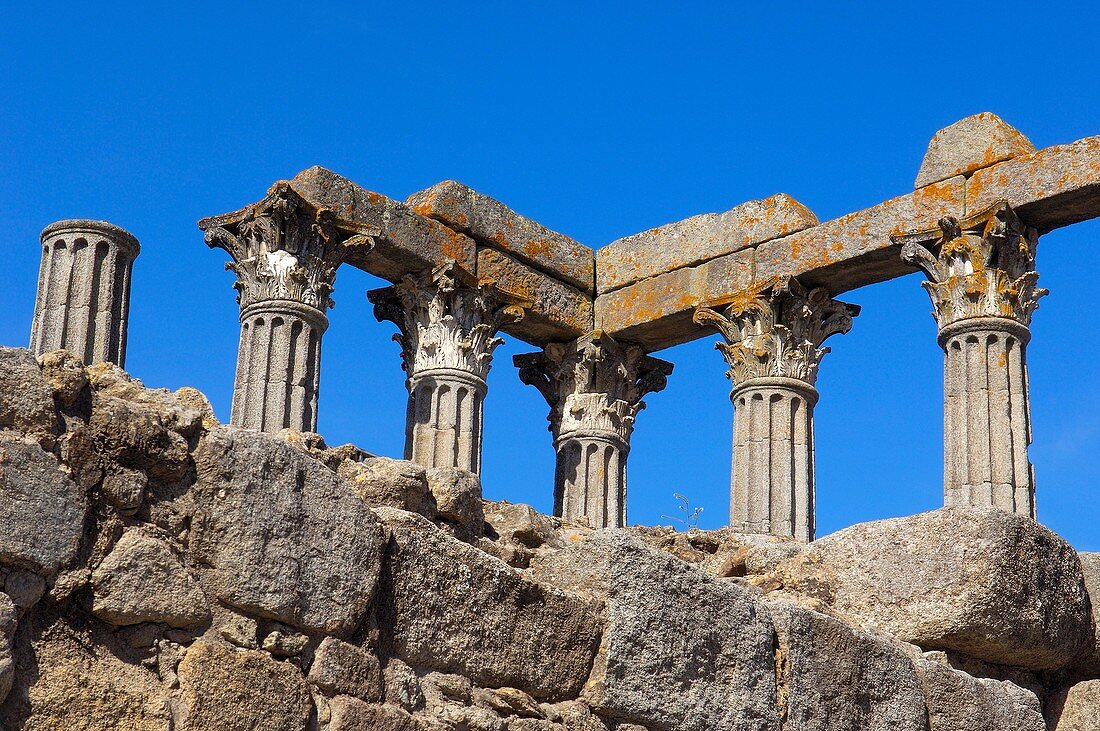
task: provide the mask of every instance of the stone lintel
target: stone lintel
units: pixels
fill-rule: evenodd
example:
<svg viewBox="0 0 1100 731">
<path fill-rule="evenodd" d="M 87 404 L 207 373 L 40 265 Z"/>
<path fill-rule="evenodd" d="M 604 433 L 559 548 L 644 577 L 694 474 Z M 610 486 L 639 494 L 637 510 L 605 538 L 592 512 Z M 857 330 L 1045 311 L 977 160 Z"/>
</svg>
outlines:
<svg viewBox="0 0 1100 731">
<path fill-rule="evenodd" d="M 525 263 L 590 295 L 594 292 L 594 255 L 592 249 L 529 218 L 515 212 L 496 199 L 480 193 L 457 181 L 447 180 L 408 196 L 406 204 L 413 212 L 439 221 L 475 239 L 478 244 L 503 251 Z"/>
<path fill-rule="evenodd" d="M 899 259 L 900 247 L 891 240 L 891 235 L 935 227 L 938 220 L 945 216 L 961 216 L 964 205 L 964 177 L 957 176 L 948 180 L 932 184 L 873 206 L 826 222 L 816 227 L 763 244 L 755 249 L 755 281 L 760 282 L 776 276 L 796 276 L 808 287 L 824 286 L 833 295 L 908 274 L 913 270 Z"/>
<path fill-rule="evenodd" d="M 470 238 L 437 221 L 417 214 L 400 202 L 365 189 L 348 179 L 320 166 L 314 166 L 297 174 L 289 183 L 298 193 L 317 205 L 328 208 L 342 218 L 378 229 L 375 249 L 365 256 L 350 255 L 346 260 L 348 264 L 395 283 L 407 275 L 416 275 L 445 261 L 454 261 L 460 269 L 471 275 L 476 272 L 476 246 Z"/>
<path fill-rule="evenodd" d="M 593 330 L 593 302 L 590 296 L 493 248 L 478 247 L 477 277 L 480 282 L 488 282 L 513 296 L 531 304 L 520 321 L 503 324 L 501 329 L 509 334 L 534 345 L 543 345 L 549 342 L 572 340 Z"/>
<path fill-rule="evenodd" d="M 918 188 L 959 175 L 966 175 L 1009 159 L 1028 156 L 1035 152 L 1034 146 L 1024 135 L 992 113 L 984 112 L 964 118 L 937 132 L 930 142 L 913 187 Z"/>
<path fill-rule="evenodd" d="M 622 238 L 596 251 L 597 289 L 601 295 L 637 282 L 685 267 L 692 266 L 818 225 L 818 219 L 808 208 L 788 195 L 780 193 L 765 199 L 744 202 L 725 212 L 702 214 Z"/>
<path fill-rule="evenodd" d="M 751 249 L 721 256 L 694 267 L 685 267 L 640 281 L 596 298 L 595 328 L 609 333 L 614 338 L 637 343 L 650 352 L 693 340 L 707 333 L 692 322 L 693 310 L 699 305 L 718 301 L 749 286 L 752 281 L 753 253 Z"/>
<path fill-rule="evenodd" d="M 1019 157 L 976 172 L 966 182 L 966 213 L 983 210 L 999 199 L 1005 199 L 1027 225 L 1036 228 L 1039 234 L 1100 216 L 1100 135 L 1082 139 L 1072 143 L 1044 148 L 1027 157 Z"/>
</svg>

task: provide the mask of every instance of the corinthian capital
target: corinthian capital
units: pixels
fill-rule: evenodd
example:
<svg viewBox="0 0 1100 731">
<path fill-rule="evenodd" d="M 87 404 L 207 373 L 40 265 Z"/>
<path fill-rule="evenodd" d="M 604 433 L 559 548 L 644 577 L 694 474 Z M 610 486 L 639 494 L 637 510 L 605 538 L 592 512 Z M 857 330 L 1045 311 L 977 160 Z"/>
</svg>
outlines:
<svg viewBox="0 0 1100 731">
<path fill-rule="evenodd" d="M 642 400 L 646 394 L 663 390 L 673 369 L 673 364 L 647 355 L 641 347 L 619 343 L 600 330 L 571 343 L 551 343 L 541 352 L 518 355 L 513 359 L 523 383 L 535 386 L 550 405 L 550 429 L 557 437 L 577 432 L 603 432 L 614 433 L 625 442 L 629 440 L 636 414 L 646 406 Z"/>
<path fill-rule="evenodd" d="M 696 308 L 693 319 L 696 324 L 716 328 L 724 339 L 715 345 L 730 365 L 726 375 L 736 386 L 753 378 L 774 377 L 794 378 L 813 385 L 816 380 L 820 360 L 830 349 L 821 345 L 830 335 L 847 333 L 851 328 L 853 319 L 860 311 L 860 307 L 832 299 L 824 288 L 806 289 L 793 277 L 775 277 L 740 292 L 720 308 L 701 306 Z"/>
<path fill-rule="evenodd" d="M 452 260 L 425 272 L 419 277 L 406 276 L 401 282 L 392 286 L 368 292 L 377 319 L 392 321 L 400 331 L 393 337 L 402 347 L 403 368 L 409 377 L 427 370 L 442 369 L 460 370 L 484 379 L 489 371 L 493 350 L 504 341 L 495 335 L 501 326 L 520 321 L 530 303 L 499 289 L 487 282 L 479 282 L 464 274 Z"/>
<path fill-rule="evenodd" d="M 242 309 L 254 303 L 275 300 L 289 300 L 324 311 L 333 306 L 331 295 L 337 268 L 350 249 L 360 247 L 372 248 L 378 231 L 339 218 L 330 210 L 315 206 L 295 192 L 285 180 L 275 184 L 263 200 L 238 211 L 204 219 L 198 223 L 209 247 L 225 249 L 233 259 L 225 267 L 237 274 L 238 301 Z"/>
<path fill-rule="evenodd" d="M 964 319 L 980 317 L 1009 318 L 1027 327 L 1040 299 L 1049 292 L 1036 286 L 1038 274 L 1034 269 L 1037 238 L 1036 230 L 1026 227 L 1006 202 L 1002 200 L 985 210 L 962 219 L 943 217 L 937 229 L 892 237 L 895 242 L 902 245 L 902 257 L 906 262 L 923 270 L 930 279 L 922 283 L 933 303 L 933 314 L 941 328 Z"/>
</svg>

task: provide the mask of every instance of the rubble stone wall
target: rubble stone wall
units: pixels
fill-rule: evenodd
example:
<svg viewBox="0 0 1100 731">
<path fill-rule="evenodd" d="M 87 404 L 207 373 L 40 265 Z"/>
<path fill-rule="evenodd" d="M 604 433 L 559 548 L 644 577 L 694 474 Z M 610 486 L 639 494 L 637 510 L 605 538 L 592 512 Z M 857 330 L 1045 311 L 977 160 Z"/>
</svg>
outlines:
<svg viewBox="0 0 1100 731">
<path fill-rule="evenodd" d="M 330 447 L 317 435 L 287 430 L 273 436 L 220 425 L 200 392 L 150 390 L 110 363 L 84 367 L 74 355 L 0 349 L 0 729 L 294 730 L 670 731 L 843 729 L 937 731 L 1100 730 L 1100 643 L 1096 631 L 1100 601 L 1100 556 L 1078 554 L 1061 538 L 1024 515 L 961 507 L 858 525 L 811 543 L 721 530 L 678 533 L 666 528 L 596 529 L 539 514 L 528 506 L 484 501 L 475 475 L 368 455 L 350 445 Z"/>
</svg>

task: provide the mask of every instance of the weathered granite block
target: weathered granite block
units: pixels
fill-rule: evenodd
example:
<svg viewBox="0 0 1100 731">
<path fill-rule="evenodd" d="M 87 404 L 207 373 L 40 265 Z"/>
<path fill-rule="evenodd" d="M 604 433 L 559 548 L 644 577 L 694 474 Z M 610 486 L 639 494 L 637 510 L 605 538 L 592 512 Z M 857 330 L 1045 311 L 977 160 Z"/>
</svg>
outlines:
<svg viewBox="0 0 1100 731">
<path fill-rule="evenodd" d="M 913 187 L 918 188 L 959 175 L 965 175 L 1008 159 L 1027 156 L 1035 152 L 1033 144 L 1017 130 L 992 113 L 984 112 L 964 118 L 938 131 L 930 142 Z"/>
<path fill-rule="evenodd" d="M 1079 553 L 1086 590 L 1088 594 L 1092 617 L 1091 645 L 1083 655 L 1080 670 L 1084 675 L 1100 677 L 1100 553 Z"/>
<path fill-rule="evenodd" d="M 928 731 L 1001 731 L 1007 729 L 1014 731 L 1045 731 L 1045 725 L 1039 701 L 1035 694 L 1011 682 L 984 678 L 977 678 L 941 663 L 922 659 L 914 659 L 913 663 L 922 684 L 928 709 Z"/>
<path fill-rule="evenodd" d="M 208 603 L 197 581 L 163 541 L 134 527 L 126 531 L 92 575 L 94 598 L 91 612 L 104 621 L 116 625 L 127 625 L 145 622 L 161 622 L 173 627 L 185 627 L 201 623 L 211 618 Z"/>
<path fill-rule="evenodd" d="M 837 619 L 785 602 L 776 602 L 765 605 L 777 629 L 778 641 L 777 664 L 779 675 L 779 696 L 785 704 L 779 711 L 785 717 L 784 731 L 831 731 L 835 729 L 858 729 L 862 731 L 925 731 L 926 708 L 920 683 L 909 658 L 900 645 L 851 628 Z"/>
<path fill-rule="evenodd" d="M 85 494 L 62 469 L 53 455 L 43 451 L 39 446 L 6 436 L 0 440 L 0 565 L 28 569 L 44 574 L 54 573 L 76 555 L 82 537 L 88 506 Z"/>
<path fill-rule="evenodd" d="M 179 666 L 180 693 L 184 714 L 182 729 L 186 731 L 238 731 L 242 729 L 267 729 L 271 731 L 304 731 L 312 708 L 310 693 L 300 671 L 291 664 L 273 660 L 268 654 L 256 651 L 234 651 L 221 645 L 202 640 L 191 646 Z"/>
<path fill-rule="evenodd" d="M 858 524 L 811 543 L 808 549 L 819 556 L 823 567 L 835 574 L 835 609 L 858 624 L 888 633 L 926 649 L 952 650 L 994 663 L 1038 670 L 1058 670 L 1074 664 L 1089 640 L 1090 620 L 1080 562 L 1069 543 L 1028 517 L 997 510 L 948 508 L 907 517 Z"/>
<path fill-rule="evenodd" d="M 934 228 L 941 217 L 949 215 L 962 217 L 964 177 L 958 176 L 849 214 L 795 234 L 761 244 L 755 251 L 755 281 L 764 281 L 774 276 L 797 276 L 808 286 L 825 286 L 833 296 L 848 290 L 898 277 L 913 270 L 899 258 L 900 247 L 891 241 L 891 234 Z"/>
<path fill-rule="evenodd" d="M 807 207 L 785 194 L 780 193 L 763 200 L 746 201 L 723 213 L 703 214 L 619 239 L 596 251 L 597 292 L 606 293 L 636 282 L 684 267 L 694 265 L 817 225 L 819 220 Z"/>
<path fill-rule="evenodd" d="M 741 586 L 716 579 L 622 531 L 613 529 L 594 532 L 584 541 L 533 562 L 528 574 L 541 581 L 604 601 L 606 627 L 593 674 L 584 694 L 601 715 L 644 725 L 649 728 L 683 731 L 778 730 L 773 627 L 768 616 Z"/>
<path fill-rule="evenodd" d="M 436 219 L 474 238 L 478 243 L 504 251 L 529 265 L 590 295 L 594 293 L 594 255 L 590 248 L 531 219 L 515 212 L 499 201 L 453 180 L 447 180 L 408 196 L 406 203 L 415 213 Z"/>
<path fill-rule="evenodd" d="M 1068 688 L 1054 693 L 1048 701 L 1046 714 L 1049 728 L 1053 731 L 1100 731 L 1100 680 L 1090 680 L 1078 683 Z"/>
<path fill-rule="evenodd" d="M 595 305 L 595 328 L 606 332 L 616 339 L 636 343 L 651 351 L 690 341 L 707 333 L 692 322 L 693 309 L 700 304 L 719 302 L 749 285 L 752 281 L 753 250 L 747 249 L 711 260 L 694 267 L 686 267 L 638 282 L 597 297 Z"/>
<path fill-rule="evenodd" d="M 966 208 L 968 212 L 981 211 L 999 199 L 1006 199 L 1027 225 L 1037 228 L 1040 234 L 1095 217 L 1100 209 L 1100 136 L 1081 139 L 1073 143 L 1045 148 L 1027 157 L 1019 157 L 976 172 L 966 182 Z"/>
<path fill-rule="evenodd" d="M 600 631 L 596 607 L 580 597 L 528 580 L 505 563 L 446 534 L 421 516 L 389 508 L 375 509 L 390 535 L 385 561 L 379 611 L 384 641 L 390 641 L 394 655 L 410 663 L 446 672 L 461 673 L 482 686 L 518 688 L 540 698 L 573 698 L 589 675 Z"/>
<path fill-rule="evenodd" d="M 219 427 L 203 438 L 194 453 L 197 482 L 191 490 L 198 508 L 189 545 L 195 558 L 210 568 L 200 576 L 205 587 L 222 601 L 241 610 L 299 627 L 341 634 L 356 628 L 372 599 L 380 569 L 382 535 L 380 526 L 350 485 L 319 462 L 277 439 L 251 431 Z"/>
<path fill-rule="evenodd" d="M 523 318 L 517 322 L 504 324 L 501 328 L 510 334 L 533 344 L 571 340 L 593 330 L 593 302 L 590 296 L 499 251 L 486 247 L 478 247 L 477 276 L 480 281 L 488 280 L 510 294 L 531 303 Z"/>
</svg>

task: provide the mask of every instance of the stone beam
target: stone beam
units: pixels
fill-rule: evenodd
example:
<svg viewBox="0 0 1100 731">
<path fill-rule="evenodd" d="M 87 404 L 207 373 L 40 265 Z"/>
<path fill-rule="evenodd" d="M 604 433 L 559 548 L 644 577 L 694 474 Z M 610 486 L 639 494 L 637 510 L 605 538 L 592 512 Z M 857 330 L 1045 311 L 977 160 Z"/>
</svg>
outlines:
<svg viewBox="0 0 1100 731">
<path fill-rule="evenodd" d="M 590 295 L 594 294 L 594 254 L 592 249 L 529 218 L 515 212 L 496 199 L 480 193 L 457 181 L 448 180 L 409 196 L 405 203 L 416 213 L 436 220 L 475 239 L 479 245 L 497 249 L 548 275 Z"/>
<path fill-rule="evenodd" d="M 365 189 L 348 179 L 320 166 L 314 166 L 297 174 L 289 183 L 293 190 L 317 207 L 331 210 L 343 219 L 377 230 L 374 249 L 367 255 L 349 255 L 346 263 L 392 282 L 400 282 L 406 276 L 415 276 L 448 260 L 452 261 L 467 274 L 474 275 L 476 271 L 476 246 L 470 238 L 432 219 L 416 214 L 403 204 L 380 194 Z"/>
<path fill-rule="evenodd" d="M 477 279 L 484 283 L 490 283 L 530 304 L 525 317 L 518 321 L 506 321 L 502 327 L 504 331 L 527 342 L 537 344 L 573 340 L 593 330 L 593 299 L 590 295 L 533 268 L 498 250 L 486 247 L 478 247 L 477 264 Z"/>
<path fill-rule="evenodd" d="M 968 215 L 984 210 L 999 200 L 1005 200 L 1028 226 L 1034 227 L 1040 235 L 1055 229 L 1100 216 L 1100 136 L 1081 139 L 1073 143 L 1045 148 L 1029 156 L 1015 158 L 976 172 L 966 182 L 966 210 Z"/>
<path fill-rule="evenodd" d="M 596 252 L 597 291 L 602 294 L 681 268 L 695 266 L 710 260 L 755 246 L 763 242 L 818 225 L 818 219 L 809 209 L 788 195 L 780 193 L 766 199 L 745 202 L 723 213 L 703 214 L 626 237 L 610 243 Z"/>
<path fill-rule="evenodd" d="M 711 260 L 694 267 L 685 267 L 640 281 L 596 298 L 595 307 L 595 327 L 621 340 L 634 342 L 651 351 L 690 341 L 704 334 L 692 321 L 693 310 L 699 305 L 721 301 L 732 293 L 748 288 L 752 284 L 753 251 L 748 249 Z"/>
<path fill-rule="evenodd" d="M 671 270 L 654 274 L 631 263 L 625 250 L 616 254 L 623 263 L 646 277 L 608 292 L 601 282 L 602 262 L 611 262 L 611 255 L 597 253 L 598 294 L 595 306 L 595 326 L 613 336 L 638 343 L 651 352 L 692 340 L 702 335 L 691 323 L 691 311 L 700 304 L 723 304 L 740 289 L 778 277 L 796 277 L 808 287 L 824 287 L 834 295 L 912 273 L 915 269 L 900 257 L 900 246 L 891 238 L 935 228 L 942 217 L 963 218 L 1005 199 L 1024 223 L 1041 233 L 1100 216 L 1100 136 L 1030 152 L 1029 141 L 993 115 L 983 114 L 962 121 L 936 134 L 925 158 L 918 181 L 935 180 L 908 193 L 863 210 L 688 265 L 706 246 L 689 243 L 697 253 L 680 259 L 664 253 Z M 678 232 L 698 228 L 698 217 L 633 237 L 648 244 L 663 236 L 672 249 Z M 706 244 L 706 234 L 695 232 L 691 235 Z"/>
</svg>

